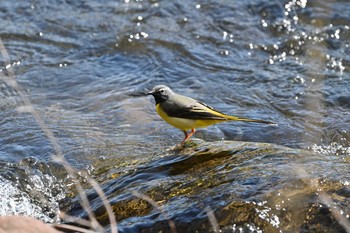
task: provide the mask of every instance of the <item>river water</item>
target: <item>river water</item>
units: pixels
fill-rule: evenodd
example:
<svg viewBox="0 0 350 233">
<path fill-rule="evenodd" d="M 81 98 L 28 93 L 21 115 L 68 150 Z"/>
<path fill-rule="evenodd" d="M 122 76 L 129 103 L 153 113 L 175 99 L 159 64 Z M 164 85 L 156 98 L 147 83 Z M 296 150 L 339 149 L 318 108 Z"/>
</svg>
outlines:
<svg viewBox="0 0 350 233">
<path fill-rule="evenodd" d="M 57 141 L 67 161 L 73 166 L 89 173 L 100 185 L 112 204 L 120 232 L 170 232 L 168 220 L 173 220 L 178 232 L 215 232 L 215 226 L 207 214 L 212 213 L 223 232 L 346 232 L 337 214 L 349 221 L 350 91 L 350 5 L 348 1 L 318 0 L 265 1 L 261 0 L 235 1 L 158 1 L 154 0 L 94 1 L 0 1 L 0 37 L 9 56 L 9 64 L 4 56 L 0 56 L 0 182 L 1 186 L 0 215 L 17 214 L 33 216 L 48 222 L 60 222 L 58 215 L 59 210 L 84 218 L 87 214 L 79 204 L 80 199 L 64 169 L 51 158 L 56 152 L 51 140 L 23 101 L 27 99 Z M 277 122 L 278 127 L 245 123 L 225 123 L 198 130 L 194 137 L 200 139 L 198 148 L 172 152 L 171 148 L 182 140 L 182 132 L 168 125 L 156 114 L 153 99 L 143 94 L 159 84 L 168 85 L 176 92 L 198 99 L 228 114 Z M 82 179 L 83 186 L 101 223 L 108 232 L 111 228 L 101 201 L 90 186 Z M 322 190 L 329 196 L 333 204 L 328 206 L 318 198 Z M 159 204 L 158 209 L 136 194 L 145 194 Z M 8 80 L 9 76 L 16 79 L 22 91 L 15 88 Z"/>
</svg>

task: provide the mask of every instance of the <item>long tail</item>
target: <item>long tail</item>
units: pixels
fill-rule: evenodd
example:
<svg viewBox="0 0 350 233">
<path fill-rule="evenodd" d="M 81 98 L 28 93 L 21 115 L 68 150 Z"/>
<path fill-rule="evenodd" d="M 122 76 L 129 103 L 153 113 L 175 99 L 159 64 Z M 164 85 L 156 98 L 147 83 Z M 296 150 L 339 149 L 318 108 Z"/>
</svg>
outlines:
<svg viewBox="0 0 350 233">
<path fill-rule="evenodd" d="M 278 124 L 273 122 L 262 120 L 255 119 L 243 118 L 234 116 L 226 115 L 224 116 L 228 119 L 226 120 L 237 121 L 251 122 L 260 123 L 267 124 L 277 126 Z"/>
</svg>

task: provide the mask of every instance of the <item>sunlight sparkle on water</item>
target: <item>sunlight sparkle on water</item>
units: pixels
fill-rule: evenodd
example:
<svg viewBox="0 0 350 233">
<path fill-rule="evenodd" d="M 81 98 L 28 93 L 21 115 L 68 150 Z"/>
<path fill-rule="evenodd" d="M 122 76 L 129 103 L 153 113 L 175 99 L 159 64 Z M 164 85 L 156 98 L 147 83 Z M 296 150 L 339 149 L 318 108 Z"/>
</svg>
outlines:
<svg viewBox="0 0 350 233">
<path fill-rule="evenodd" d="M 133 35 L 134 34 L 129 35 L 128 41 L 131 42 L 133 42 L 134 39 L 137 40 L 144 38 L 146 38 L 150 35 L 148 33 L 144 32 L 139 32 L 141 33 L 137 33 Z"/>
<path fill-rule="evenodd" d="M 339 155 L 350 155 L 350 147 L 345 147 L 336 142 L 333 142 L 329 145 L 320 145 L 314 144 L 311 148 L 311 150 L 315 152 L 320 154 Z"/>
<path fill-rule="evenodd" d="M 226 40 L 228 34 L 225 30 L 223 33 L 223 40 Z"/>
<path fill-rule="evenodd" d="M 229 51 L 227 50 L 223 50 L 225 51 L 220 52 L 220 54 L 227 56 L 229 55 Z"/>
<path fill-rule="evenodd" d="M 263 27 L 267 27 L 268 26 L 267 22 L 263 19 L 261 20 L 261 24 Z"/>
</svg>

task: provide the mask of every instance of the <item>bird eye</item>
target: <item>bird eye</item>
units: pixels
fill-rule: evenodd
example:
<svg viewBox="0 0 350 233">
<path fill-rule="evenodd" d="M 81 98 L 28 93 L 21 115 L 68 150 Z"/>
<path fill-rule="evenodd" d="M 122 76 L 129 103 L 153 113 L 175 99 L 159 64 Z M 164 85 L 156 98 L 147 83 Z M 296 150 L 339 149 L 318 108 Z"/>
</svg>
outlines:
<svg viewBox="0 0 350 233">
<path fill-rule="evenodd" d="M 160 90 L 159 93 L 164 93 L 164 90 Z"/>
</svg>

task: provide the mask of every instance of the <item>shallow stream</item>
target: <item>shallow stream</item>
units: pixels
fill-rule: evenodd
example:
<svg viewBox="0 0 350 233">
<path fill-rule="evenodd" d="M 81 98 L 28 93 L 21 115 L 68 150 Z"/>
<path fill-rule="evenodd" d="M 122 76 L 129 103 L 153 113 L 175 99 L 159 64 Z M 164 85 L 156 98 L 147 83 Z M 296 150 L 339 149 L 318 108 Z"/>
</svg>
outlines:
<svg viewBox="0 0 350 233">
<path fill-rule="evenodd" d="M 350 5 L 348 1 L 316 0 L 265 1 L 261 0 L 235 1 L 184 1 L 129 0 L 119 1 L 0 1 L 0 37 L 10 58 L 9 64 L 2 53 L 0 63 L 0 215 L 18 214 L 33 216 L 48 222 L 59 222 L 58 209 L 83 218 L 87 216 L 65 170 L 51 158 L 56 152 L 52 142 L 31 112 L 32 108 L 41 117 L 58 144 L 68 162 L 73 166 L 89 173 L 101 186 L 111 203 L 117 220 L 119 232 L 170 232 L 169 220 L 173 221 L 178 232 L 214 232 L 218 226 L 223 232 L 345 232 L 349 223 L 350 175 L 349 171 L 350 139 Z M 156 114 L 153 99 L 143 94 L 159 84 L 169 85 L 176 92 L 198 99 L 225 113 L 277 122 L 279 127 L 256 124 L 230 122 L 198 130 L 192 148 L 176 151 L 170 150 L 183 139 L 182 132 L 168 125 Z M 87 182 L 81 181 L 98 219 L 108 232 L 111 227 L 100 199 Z M 146 195 L 158 204 L 158 208 L 136 195 Z M 8 80 L 14 77 L 22 89 L 21 94 Z M 32 106 L 27 106 L 23 99 L 29 99 Z M 214 215 L 217 227 L 212 221 Z M 340 219 L 345 219 L 345 226 Z"/>
</svg>

